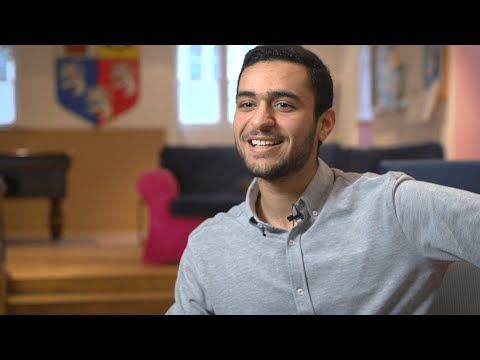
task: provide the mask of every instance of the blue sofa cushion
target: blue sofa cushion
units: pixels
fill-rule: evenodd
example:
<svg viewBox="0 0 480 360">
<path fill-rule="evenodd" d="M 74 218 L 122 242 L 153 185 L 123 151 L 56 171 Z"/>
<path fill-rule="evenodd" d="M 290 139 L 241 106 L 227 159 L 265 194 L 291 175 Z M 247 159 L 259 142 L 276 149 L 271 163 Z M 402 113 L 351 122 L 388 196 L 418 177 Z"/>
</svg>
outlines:
<svg viewBox="0 0 480 360">
<path fill-rule="evenodd" d="M 212 193 L 210 194 L 181 194 L 177 199 L 173 200 L 170 208 L 171 212 L 174 216 L 204 216 L 209 217 L 213 216 L 219 212 L 226 212 L 232 207 L 239 204 L 245 200 L 245 195 L 241 193 L 237 194 L 221 193 Z"/>
<path fill-rule="evenodd" d="M 384 173 L 388 171 L 401 171 L 411 176 L 417 180 L 435 183 L 441 185 L 453 187 L 473 192 L 480 193 L 480 161 L 450 161 L 438 159 L 418 159 L 416 160 L 383 160 L 379 167 L 380 173 Z"/>
<path fill-rule="evenodd" d="M 378 167 L 382 159 L 409 159 L 432 158 L 443 158 L 444 154 L 442 146 L 437 143 L 426 143 L 424 144 L 416 144 L 397 147 L 381 148 L 382 147 L 364 149 L 356 148 L 343 148 L 336 144 L 323 144 L 320 149 L 320 156 L 329 166 L 337 168 L 347 172 L 379 172 Z"/>
<path fill-rule="evenodd" d="M 334 143 L 325 143 L 320 146 L 319 156 L 325 163 L 331 167 L 337 168 L 342 170 L 347 168 L 348 164 L 347 153 L 345 149 L 338 144 Z"/>
<path fill-rule="evenodd" d="M 235 146 L 194 147 L 165 146 L 160 153 L 160 166 L 169 169 L 178 180 L 180 187 L 180 196 L 173 200 L 170 206 L 172 214 L 178 216 L 212 216 L 220 211 L 227 211 L 233 206 L 243 201 L 245 197 L 245 184 L 249 183 L 253 177 L 247 169 Z M 344 148 L 338 144 L 328 143 L 321 146 L 319 155 L 329 166 L 348 171 L 364 172 L 368 171 L 375 172 L 382 158 L 410 158 L 443 157 L 443 151 L 439 144 L 428 144 L 416 145 L 393 148 L 378 148 L 366 149 Z"/>
<path fill-rule="evenodd" d="M 219 147 L 164 147 L 160 155 L 160 165 L 172 171 L 179 182 L 181 194 L 230 193 L 243 196 L 243 182 L 250 181 L 253 177 L 244 164 L 243 160 L 238 153 L 234 146 Z"/>
</svg>

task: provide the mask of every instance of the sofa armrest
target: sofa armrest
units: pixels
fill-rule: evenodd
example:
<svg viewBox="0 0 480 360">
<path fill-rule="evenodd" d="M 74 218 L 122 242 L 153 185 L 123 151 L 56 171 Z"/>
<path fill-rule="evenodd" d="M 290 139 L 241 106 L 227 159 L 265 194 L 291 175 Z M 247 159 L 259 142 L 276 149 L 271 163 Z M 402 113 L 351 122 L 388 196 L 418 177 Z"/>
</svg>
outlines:
<svg viewBox="0 0 480 360">
<path fill-rule="evenodd" d="M 160 167 L 160 168 L 143 173 L 139 177 L 137 183 L 137 189 L 147 203 L 154 199 L 161 199 L 169 202 L 179 195 L 180 189 L 178 181 L 172 172 L 165 168 Z"/>
<path fill-rule="evenodd" d="M 157 263 L 178 262 L 186 246 L 189 234 L 195 228 L 205 219 L 202 217 L 192 217 L 178 218 L 173 216 L 170 209 L 171 202 L 179 196 L 179 184 L 173 173 L 165 168 L 160 168 L 155 170 L 144 173 L 139 176 L 137 183 L 137 188 L 147 204 L 150 216 L 148 232 L 145 243 L 143 259 L 145 263 Z"/>
<path fill-rule="evenodd" d="M 480 161 L 476 160 L 455 160 L 433 159 L 413 159 L 411 160 L 381 160 L 379 167 L 379 173 L 384 173 L 390 171 L 398 171 L 403 172 L 411 176 L 417 180 L 429 182 L 477 193 L 480 193 Z"/>
</svg>

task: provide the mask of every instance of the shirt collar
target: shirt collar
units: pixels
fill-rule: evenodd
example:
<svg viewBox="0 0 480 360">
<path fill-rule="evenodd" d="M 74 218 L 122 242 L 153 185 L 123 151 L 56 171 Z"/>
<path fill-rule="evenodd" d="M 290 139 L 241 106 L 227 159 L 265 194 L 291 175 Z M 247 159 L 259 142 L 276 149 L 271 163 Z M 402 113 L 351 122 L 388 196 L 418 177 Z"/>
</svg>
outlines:
<svg viewBox="0 0 480 360">
<path fill-rule="evenodd" d="M 304 192 L 297 201 L 293 210 L 293 216 L 298 211 L 302 214 L 305 219 L 319 214 L 331 191 L 333 186 L 334 177 L 332 169 L 322 160 L 318 157 L 318 163 L 319 165 L 316 173 Z M 254 178 L 251 183 L 247 191 L 246 200 L 247 215 L 251 223 L 255 225 L 262 224 L 267 227 L 272 227 L 264 223 L 258 218 L 256 211 L 256 203 L 259 193 L 259 188 L 257 178 Z"/>
</svg>

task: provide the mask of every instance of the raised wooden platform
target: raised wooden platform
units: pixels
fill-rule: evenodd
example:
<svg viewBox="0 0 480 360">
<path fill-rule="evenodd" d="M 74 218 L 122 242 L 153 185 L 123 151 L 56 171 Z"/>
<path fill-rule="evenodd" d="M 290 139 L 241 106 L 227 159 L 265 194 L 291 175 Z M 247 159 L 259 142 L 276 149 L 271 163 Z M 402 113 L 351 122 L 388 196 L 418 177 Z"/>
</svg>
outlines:
<svg viewBox="0 0 480 360">
<path fill-rule="evenodd" d="M 6 314 L 164 314 L 173 302 L 174 286 L 177 274 L 178 265 L 144 265 L 141 260 L 141 248 L 137 246 L 84 246 L 65 243 L 55 244 L 44 243 L 28 245 L 8 245 L 6 262 L 7 280 L 7 289 Z"/>
</svg>

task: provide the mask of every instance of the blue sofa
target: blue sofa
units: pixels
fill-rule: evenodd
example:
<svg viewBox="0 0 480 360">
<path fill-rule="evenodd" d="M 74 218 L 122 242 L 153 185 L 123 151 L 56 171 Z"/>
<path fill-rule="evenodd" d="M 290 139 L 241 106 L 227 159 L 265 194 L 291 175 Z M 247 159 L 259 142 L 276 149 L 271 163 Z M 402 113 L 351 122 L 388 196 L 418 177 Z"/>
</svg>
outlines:
<svg viewBox="0 0 480 360">
<path fill-rule="evenodd" d="M 147 171 L 139 176 L 137 184 L 138 191 L 148 206 L 150 220 L 144 256 L 146 262 L 170 262 L 179 260 L 190 232 L 206 218 L 214 215 L 219 212 L 225 212 L 245 199 L 246 188 L 253 178 L 234 146 L 196 147 L 167 146 L 159 151 L 158 168 Z M 346 148 L 330 142 L 321 146 L 320 157 L 331 166 L 347 171 L 376 171 L 381 159 L 416 158 L 431 158 L 444 156 L 440 145 L 428 144 L 389 148 L 360 149 Z"/>
<path fill-rule="evenodd" d="M 166 146 L 159 152 L 159 168 L 165 169 L 171 172 L 178 182 L 180 193 L 170 204 L 170 209 L 173 216 L 201 216 L 210 217 L 221 211 L 227 211 L 233 206 L 243 201 L 245 196 L 245 187 L 253 178 L 245 166 L 235 147 L 231 146 L 195 147 Z M 321 146 L 319 155 L 328 165 L 345 171 L 362 172 L 378 172 L 378 166 L 381 160 L 389 159 L 443 158 L 443 149 L 440 144 L 432 143 L 410 145 L 399 147 L 362 149 L 345 147 L 335 143 L 326 143 Z"/>
<path fill-rule="evenodd" d="M 348 172 L 359 172 L 357 173 L 371 172 L 378 173 L 380 162 L 384 160 L 413 159 L 444 159 L 444 154 L 443 147 L 437 143 L 430 143 L 414 144 L 392 147 L 377 147 L 365 148 L 345 147 L 335 143 L 325 143 L 320 148 L 320 157 L 330 166 Z"/>
<path fill-rule="evenodd" d="M 173 216 L 197 216 L 210 217 L 219 212 L 226 211 L 243 201 L 245 197 L 244 184 L 248 184 L 253 178 L 244 164 L 243 160 L 234 146 L 194 147 L 179 147 L 165 146 L 159 154 L 159 167 L 172 173 L 177 181 L 180 191 L 179 195 L 173 199 L 170 205 L 170 211 Z"/>
<path fill-rule="evenodd" d="M 480 194 L 480 161 L 451 161 L 435 159 L 427 160 L 421 159 L 419 160 L 382 160 L 379 165 L 379 173 L 384 173 L 388 171 L 401 171 L 413 177 L 417 180 L 431 182 L 436 184 L 458 188 Z M 437 298 L 431 309 L 431 314 L 480 314 L 480 269 L 467 263 L 460 262 L 451 264 L 446 273 Z M 472 231 L 479 231 L 479 229 L 472 229 Z"/>
</svg>

